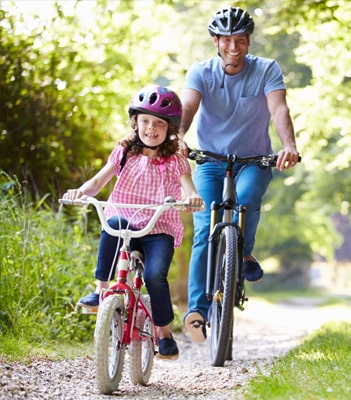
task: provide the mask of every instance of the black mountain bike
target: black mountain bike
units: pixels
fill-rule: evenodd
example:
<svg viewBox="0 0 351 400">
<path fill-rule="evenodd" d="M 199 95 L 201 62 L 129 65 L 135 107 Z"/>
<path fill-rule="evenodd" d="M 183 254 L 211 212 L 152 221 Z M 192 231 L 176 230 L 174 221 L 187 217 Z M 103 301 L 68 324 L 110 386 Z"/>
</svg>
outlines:
<svg viewBox="0 0 351 400">
<path fill-rule="evenodd" d="M 194 160 L 199 164 L 207 162 L 215 162 L 222 166 L 222 162 L 226 162 L 222 201 L 218 203 L 212 202 L 211 207 L 211 221 L 209 238 L 206 291 L 207 297 L 211 303 L 208 325 L 211 330 L 210 348 L 211 352 L 211 361 L 213 366 L 223 366 L 225 361 L 232 359 L 232 352 L 234 317 L 234 306 L 243 311 L 244 304 L 248 299 L 245 294 L 245 289 L 243 273 L 243 251 L 244 245 L 245 205 L 237 204 L 236 186 L 234 176 L 234 166 L 238 163 L 245 165 L 256 165 L 262 168 L 270 168 L 276 165 L 278 155 L 261 155 L 240 157 L 234 154 L 224 156 L 202 150 L 190 149 L 188 155 L 189 159 Z M 238 223 L 233 222 L 234 212 L 238 213 Z M 223 211 L 223 218 L 219 221 L 219 211 Z"/>
</svg>

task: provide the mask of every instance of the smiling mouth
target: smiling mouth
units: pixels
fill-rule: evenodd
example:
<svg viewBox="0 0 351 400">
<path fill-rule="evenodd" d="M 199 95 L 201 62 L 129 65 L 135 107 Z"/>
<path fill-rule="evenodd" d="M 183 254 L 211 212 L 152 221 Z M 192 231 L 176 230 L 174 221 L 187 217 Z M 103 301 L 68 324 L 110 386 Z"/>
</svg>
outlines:
<svg viewBox="0 0 351 400">
<path fill-rule="evenodd" d="M 152 140 L 158 138 L 158 135 L 156 134 L 145 134 L 145 135 L 147 138 Z"/>
<path fill-rule="evenodd" d="M 229 57 L 236 57 L 240 56 L 240 52 L 236 52 L 234 53 L 228 52 L 230 53 L 227 53 Z"/>
</svg>

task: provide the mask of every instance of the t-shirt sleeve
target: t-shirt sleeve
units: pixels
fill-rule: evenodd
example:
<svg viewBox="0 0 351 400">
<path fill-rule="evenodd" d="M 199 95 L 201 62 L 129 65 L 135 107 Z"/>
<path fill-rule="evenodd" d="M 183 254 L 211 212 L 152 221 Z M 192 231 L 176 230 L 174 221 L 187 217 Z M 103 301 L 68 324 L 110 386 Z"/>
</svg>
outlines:
<svg viewBox="0 0 351 400">
<path fill-rule="evenodd" d="M 287 88 L 286 87 L 284 83 L 283 75 L 281 69 L 279 65 L 276 61 L 272 61 L 266 71 L 266 75 L 264 91 L 265 95 L 266 95 L 271 92 L 277 90 L 284 90 Z"/>
<path fill-rule="evenodd" d="M 191 65 L 187 71 L 185 78 L 184 84 L 184 88 L 189 89 L 193 89 L 199 92 L 203 95 L 204 93 L 204 88 L 202 76 L 201 71 L 202 67 L 200 63 L 196 62 Z"/>
<path fill-rule="evenodd" d="M 186 158 L 181 154 L 177 154 L 178 164 L 179 172 L 180 176 L 184 175 L 185 174 L 191 174 L 191 167 L 189 162 L 187 158 Z"/>
<path fill-rule="evenodd" d="M 116 175 L 119 175 L 120 171 L 120 165 L 123 155 L 124 147 L 122 146 L 118 146 L 114 148 L 110 155 L 107 162 L 113 165 L 115 169 Z"/>
</svg>

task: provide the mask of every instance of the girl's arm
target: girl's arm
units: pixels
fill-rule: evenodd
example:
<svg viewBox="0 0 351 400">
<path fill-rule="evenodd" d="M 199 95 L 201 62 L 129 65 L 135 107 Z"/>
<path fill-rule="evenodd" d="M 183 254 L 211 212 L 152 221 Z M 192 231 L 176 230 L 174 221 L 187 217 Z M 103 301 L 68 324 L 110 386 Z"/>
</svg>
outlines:
<svg viewBox="0 0 351 400">
<path fill-rule="evenodd" d="M 190 204 L 192 205 L 201 206 L 203 203 L 203 201 L 199 194 L 198 194 L 190 174 L 186 173 L 181 176 L 181 184 L 186 198 L 185 202 Z"/>
<path fill-rule="evenodd" d="M 115 174 L 115 168 L 113 164 L 107 163 L 97 174 L 82 185 L 77 189 L 69 189 L 63 196 L 63 198 L 73 200 L 80 197 L 84 195 L 95 196 L 112 178 Z"/>
</svg>

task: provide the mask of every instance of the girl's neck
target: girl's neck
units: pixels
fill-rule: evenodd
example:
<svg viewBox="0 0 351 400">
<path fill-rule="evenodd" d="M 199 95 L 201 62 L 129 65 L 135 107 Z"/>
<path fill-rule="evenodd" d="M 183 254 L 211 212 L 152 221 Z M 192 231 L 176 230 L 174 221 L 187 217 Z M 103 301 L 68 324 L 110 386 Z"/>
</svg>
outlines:
<svg viewBox="0 0 351 400">
<path fill-rule="evenodd" d="M 154 150 L 149 148 L 143 147 L 142 152 L 142 154 L 148 157 L 153 158 L 157 158 L 158 156 L 158 149 L 156 149 Z"/>
</svg>

